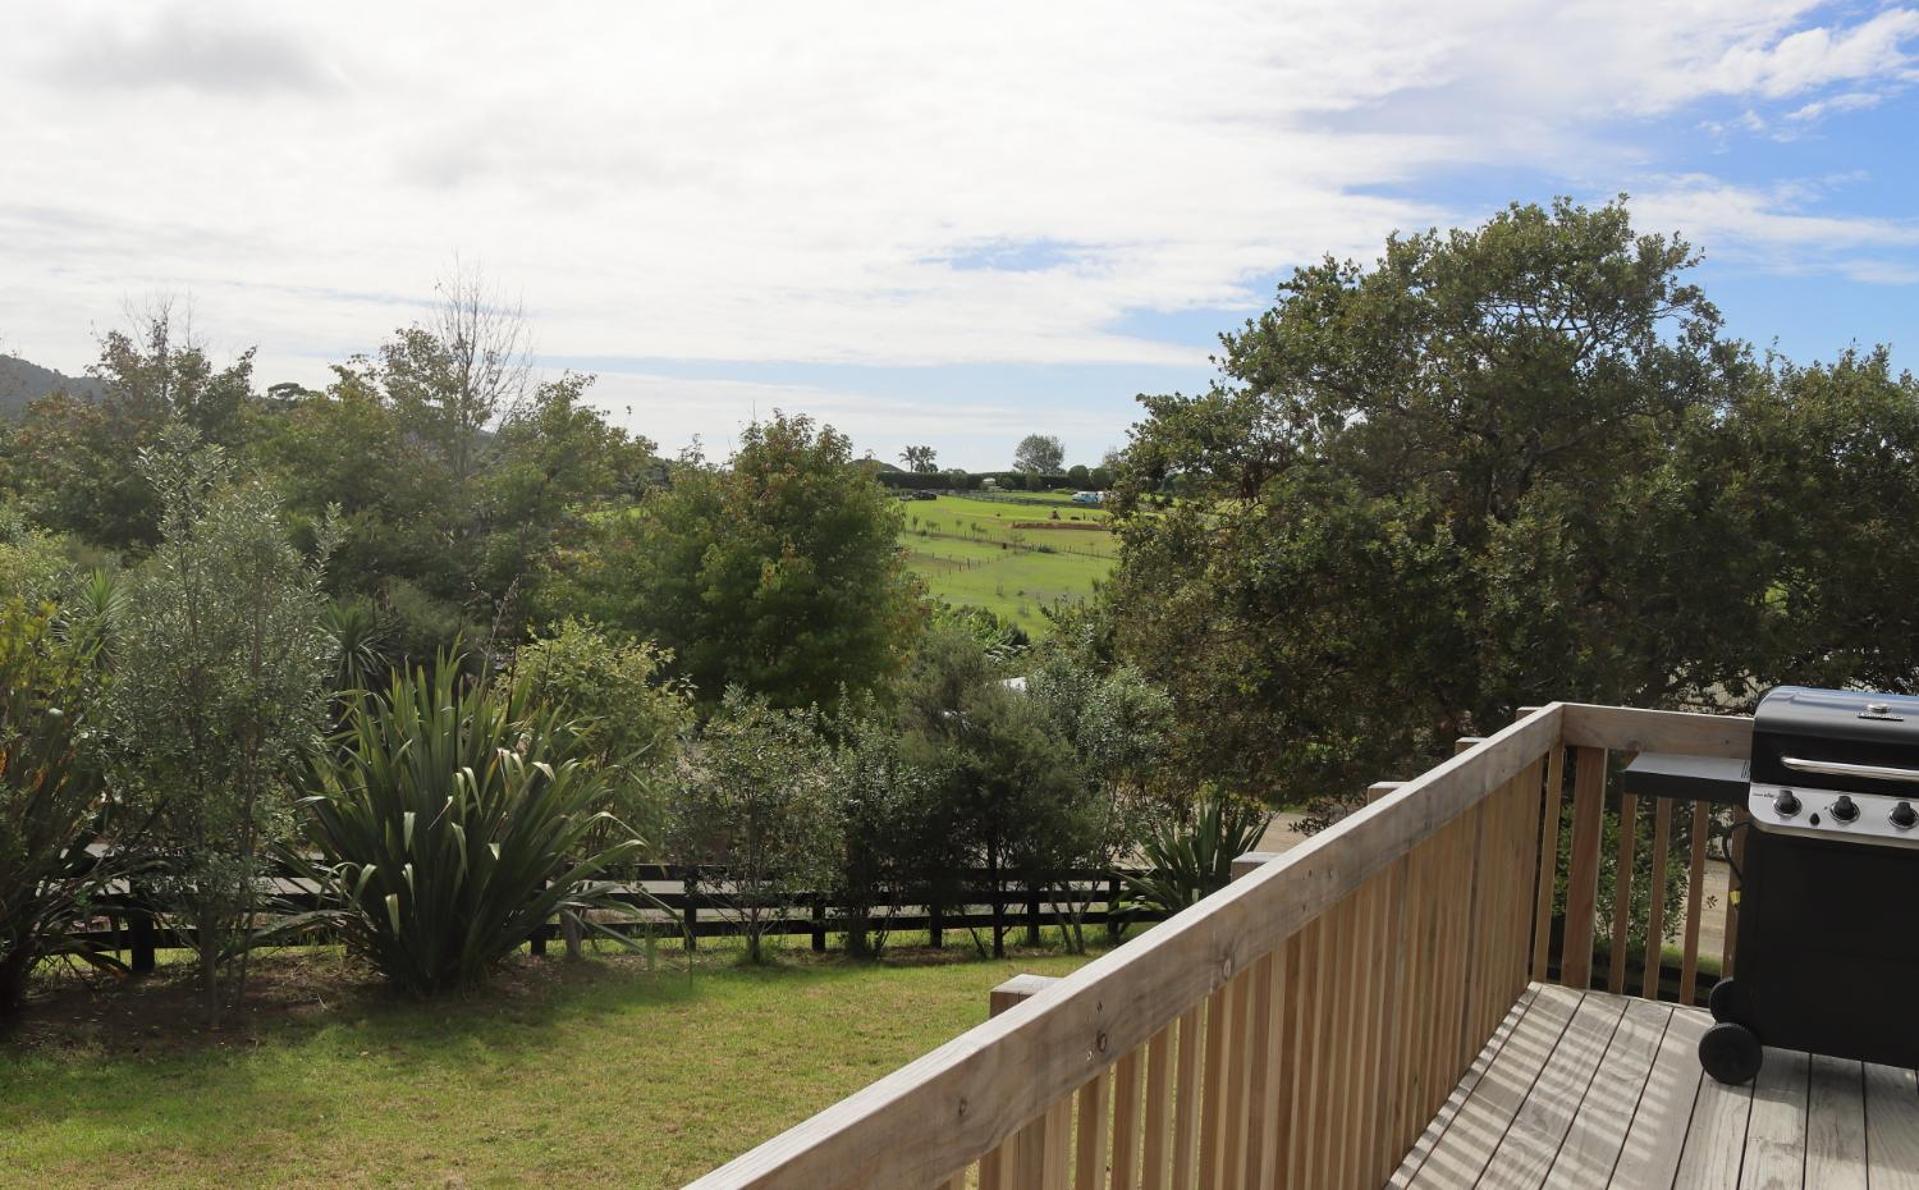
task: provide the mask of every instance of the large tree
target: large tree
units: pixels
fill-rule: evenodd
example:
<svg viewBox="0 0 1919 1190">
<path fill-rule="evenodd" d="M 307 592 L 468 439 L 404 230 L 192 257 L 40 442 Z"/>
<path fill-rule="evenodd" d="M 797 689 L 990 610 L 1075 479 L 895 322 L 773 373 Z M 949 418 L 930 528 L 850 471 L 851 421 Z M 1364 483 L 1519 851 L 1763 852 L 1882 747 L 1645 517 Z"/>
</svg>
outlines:
<svg viewBox="0 0 1919 1190">
<path fill-rule="evenodd" d="M 33 403 L 7 445 L 10 479 L 39 523 L 115 550 L 144 549 L 157 542 L 161 510 L 158 498 L 140 472 L 139 453 L 155 443 L 169 421 L 181 421 L 210 443 L 233 449 L 244 440 L 252 401 L 252 350 L 248 350 L 223 367 L 217 365 L 171 302 L 163 301 L 134 318 L 128 329 L 109 331 L 100 341 L 99 359 L 88 370 L 103 392 L 97 401 L 59 391 Z"/>
<path fill-rule="evenodd" d="M 846 437 L 805 417 L 775 413 L 772 420 L 748 426 L 728 467 L 683 463 L 667 486 L 650 494 L 629 514 L 604 521 L 589 548 L 570 554 L 548 589 L 554 599 L 669 647 L 702 700 L 715 703 L 732 684 L 786 707 L 835 704 L 841 692 L 873 689 L 897 671 L 922 615 L 918 586 L 897 544 L 899 507 L 863 468 L 855 467 Z"/>
<path fill-rule="evenodd" d="M 1050 475 L 1059 473 L 1063 466 L 1065 452 L 1063 444 L 1058 437 L 1036 433 L 1025 436 L 1016 447 L 1013 464 L 1015 470 L 1031 474 Z"/>
<path fill-rule="evenodd" d="M 1174 737 L 1192 771 L 1274 798 L 1348 792 L 1441 754 L 1453 736 L 1497 727 L 1519 702 L 1566 697 L 1661 704 L 1703 698 L 1752 668 L 1741 629 L 1768 594 L 1749 571 L 1743 539 L 1710 537 L 1714 524 L 1732 519 L 1673 445 L 1715 434 L 1755 372 L 1741 346 L 1720 339 L 1718 313 L 1682 275 L 1696 257 L 1681 240 L 1633 233 L 1623 201 L 1599 208 L 1515 206 L 1476 230 L 1393 237 L 1373 268 L 1332 260 L 1299 270 L 1281 288 L 1278 306 L 1223 339 L 1222 374 L 1206 393 L 1143 398 L 1149 417 L 1135 432 L 1120 500 L 1124 556 L 1111 590 L 1119 649 L 1172 690 L 1186 728 Z M 1149 510 L 1147 495 L 1181 497 Z"/>
</svg>

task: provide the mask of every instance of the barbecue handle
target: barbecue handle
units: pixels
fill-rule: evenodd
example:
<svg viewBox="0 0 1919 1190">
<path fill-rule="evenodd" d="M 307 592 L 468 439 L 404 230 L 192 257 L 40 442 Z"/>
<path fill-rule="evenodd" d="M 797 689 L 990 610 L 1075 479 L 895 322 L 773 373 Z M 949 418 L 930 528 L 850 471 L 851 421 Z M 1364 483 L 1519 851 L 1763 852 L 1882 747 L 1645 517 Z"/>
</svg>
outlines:
<svg viewBox="0 0 1919 1190">
<path fill-rule="evenodd" d="M 1919 783 L 1919 770 L 1872 765 L 1781 756 L 1780 761 L 1785 767 L 1794 771 L 1912 783 Z"/>
</svg>

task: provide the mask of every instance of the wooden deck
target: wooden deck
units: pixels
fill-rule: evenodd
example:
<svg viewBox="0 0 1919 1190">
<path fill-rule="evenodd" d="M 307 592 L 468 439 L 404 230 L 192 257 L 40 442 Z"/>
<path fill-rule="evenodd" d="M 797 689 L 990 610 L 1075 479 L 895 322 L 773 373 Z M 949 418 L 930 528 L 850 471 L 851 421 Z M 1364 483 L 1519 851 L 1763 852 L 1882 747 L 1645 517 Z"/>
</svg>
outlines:
<svg viewBox="0 0 1919 1190">
<path fill-rule="evenodd" d="M 1716 1187 L 1919 1188 L 1919 1095 L 1913 1071 L 1770 1049 L 1754 1085 L 1730 1089 L 1701 1074 L 1694 1047 L 1711 1020 L 1702 1010 L 1535 983 L 1522 996 L 1390 1181 L 1394 1187 Z"/>
</svg>

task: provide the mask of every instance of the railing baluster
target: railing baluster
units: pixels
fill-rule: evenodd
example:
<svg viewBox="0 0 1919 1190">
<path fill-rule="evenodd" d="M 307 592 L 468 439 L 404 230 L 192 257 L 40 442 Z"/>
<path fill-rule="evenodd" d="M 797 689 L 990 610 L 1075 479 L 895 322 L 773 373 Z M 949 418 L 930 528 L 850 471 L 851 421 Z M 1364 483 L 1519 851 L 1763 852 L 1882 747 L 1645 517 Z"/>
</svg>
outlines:
<svg viewBox="0 0 1919 1190">
<path fill-rule="evenodd" d="M 1695 800 L 1692 807 L 1687 902 L 1683 939 L 1682 966 L 1678 1000 L 1682 1005 L 1693 1006 L 1696 1000 L 1696 982 L 1702 914 L 1709 821 L 1707 803 Z"/>
<path fill-rule="evenodd" d="M 1143 1121 L 1142 1190 L 1163 1190 L 1166 1183 L 1166 1145 L 1169 1129 L 1170 1098 L 1172 1078 L 1171 1061 L 1174 1027 L 1169 1025 L 1154 1036 L 1147 1049 L 1146 1089 Z"/>
<path fill-rule="evenodd" d="M 1139 1111 L 1141 1076 L 1140 1050 L 1134 1050 L 1122 1057 L 1115 1066 L 1112 1094 L 1114 1103 L 1112 1126 L 1111 1152 L 1112 1190 L 1133 1190 L 1137 1185 L 1139 1146 Z"/>
<path fill-rule="evenodd" d="M 1615 881 L 1608 972 L 1608 990 L 1614 994 L 1622 994 L 1625 988 L 1633 882 L 1633 868 L 1638 820 L 1636 795 L 1622 792 L 1619 798 L 1618 840 L 1615 861 Z"/>
<path fill-rule="evenodd" d="M 1547 756 L 1543 813 L 1540 828 L 1540 843 L 1530 972 L 1533 980 L 1544 981 L 1548 970 L 1552 915 L 1558 876 L 1558 847 L 1564 774 L 1565 747 L 1555 745 Z"/>
<path fill-rule="evenodd" d="M 1074 1190 L 1103 1190 L 1106 1174 L 1110 1071 L 1103 1071 L 1081 1089 L 1077 1107 L 1077 1124 Z"/>
<path fill-rule="evenodd" d="M 1574 817 L 1562 954 L 1561 983 L 1581 989 L 1590 987 L 1600 851 L 1603 833 L 1604 789 L 1607 750 L 1582 746 L 1575 750 Z"/>
<path fill-rule="evenodd" d="M 1203 1009 L 1196 1006 L 1178 1018 L 1172 1178 L 1173 1190 L 1193 1190 L 1195 1182 L 1200 1100 L 1199 1066 Z"/>
<path fill-rule="evenodd" d="M 1641 984 L 1641 997 L 1653 1000 L 1659 999 L 1664 933 L 1664 908 L 1668 851 L 1671 831 L 1672 799 L 1662 797 L 1655 799 L 1655 821 L 1653 834 L 1644 968 Z"/>
</svg>

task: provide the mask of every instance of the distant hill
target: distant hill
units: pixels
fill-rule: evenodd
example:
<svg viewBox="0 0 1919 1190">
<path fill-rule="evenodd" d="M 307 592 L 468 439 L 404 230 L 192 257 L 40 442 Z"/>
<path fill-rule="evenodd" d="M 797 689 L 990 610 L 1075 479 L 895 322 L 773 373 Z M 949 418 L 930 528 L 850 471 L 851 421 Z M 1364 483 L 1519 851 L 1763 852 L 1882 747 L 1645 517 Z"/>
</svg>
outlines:
<svg viewBox="0 0 1919 1190">
<path fill-rule="evenodd" d="M 17 418 L 31 402 L 49 393 L 62 390 L 90 399 L 98 399 L 103 393 L 103 384 L 90 377 L 71 377 L 11 355 L 0 354 L 0 417 Z"/>
</svg>

